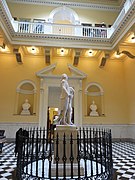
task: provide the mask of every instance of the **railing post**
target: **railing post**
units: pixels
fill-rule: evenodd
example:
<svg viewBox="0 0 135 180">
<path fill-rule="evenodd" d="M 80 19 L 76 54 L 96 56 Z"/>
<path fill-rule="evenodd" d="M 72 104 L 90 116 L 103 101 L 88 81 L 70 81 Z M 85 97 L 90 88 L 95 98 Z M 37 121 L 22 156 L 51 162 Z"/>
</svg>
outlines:
<svg viewBox="0 0 135 180">
<path fill-rule="evenodd" d="M 52 143 L 51 134 L 51 130 L 50 132 L 49 143 L 50 143 L 49 156 L 49 160 L 48 158 L 49 162 L 49 179 L 51 179 L 51 171 L 52 157 Z"/>
<path fill-rule="evenodd" d="M 56 179 L 58 179 L 58 175 L 59 175 L 58 171 L 60 170 L 58 170 L 59 156 L 59 152 L 58 154 L 59 150 L 59 136 L 57 132 L 56 139 L 56 155 L 55 159 L 56 163 Z"/>
<path fill-rule="evenodd" d="M 83 144 L 84 148 L 83 146 L 84 158 L 84 167 L 85 175 L 84 175 L 86 179 L 87 177 L 87 160 L 86 147 L 86 140 L 85 133 L 85 129 L 83 127 Z"/>
<path fill-rule="evenodd" d="M 73 163 L 74 159 L 73 154 L 73 137 L 71 132 L 70 141 L 70 156 L 71 170 L 71 180 L 73 177 Z M 74 139 L 74 141 L 75 141 L 75 140 Z"/>
<path fill-rule="evenodd" d="M 67 161 L 66 154 L 66 136 L 64 132 L 63 143 L 63 156 L 62 161 L 63 159 L 63 178 L 66 178 L 66 159 Z"/>
<path fill-rule="evenodd" d="M 78 180 L 80 177 L 80 142 L 78 141 L 80 141 L 78 132 L 77 134 L 77 155 L 78 169 Z"/>
</svg>

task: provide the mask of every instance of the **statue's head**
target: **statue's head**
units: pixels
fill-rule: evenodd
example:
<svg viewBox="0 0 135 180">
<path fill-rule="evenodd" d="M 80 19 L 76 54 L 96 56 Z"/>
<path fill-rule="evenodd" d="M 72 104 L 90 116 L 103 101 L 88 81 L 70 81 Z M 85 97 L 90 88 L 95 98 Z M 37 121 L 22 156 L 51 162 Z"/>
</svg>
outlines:
<svg viewBox="0 0 135 180">
<path fill-rule="evenodd" d="M 25 99 L 25 103 L 28 103 L 28 99 Z"/>
<path fill-rule="evenodd" d="M 62 74 L 62 79 L 64 79 L 68 80 L 68 76 L 66 74 Z"/>
</svg>

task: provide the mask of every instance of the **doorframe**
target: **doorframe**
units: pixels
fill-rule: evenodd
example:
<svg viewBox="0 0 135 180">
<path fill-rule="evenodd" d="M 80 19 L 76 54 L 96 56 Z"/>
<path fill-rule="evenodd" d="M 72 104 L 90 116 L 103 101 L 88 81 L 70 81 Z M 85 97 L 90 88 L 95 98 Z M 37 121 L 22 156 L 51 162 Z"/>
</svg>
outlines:
<svg viewBox="0 0 135 180">
<path fill-rule="evenodd" d="M 60 85 L 61 75 L 56 75 L 52 74 L 52 72 L 56 66 L 56 64 L 52 64 L 54 65 L 51 65 L 38 72 L 37 71 L 37 76 L 41 77 L 40 78 L 40 93 L 39 112 L 39 126 L 42 127 L 46 127 L 47 125 L 47 117 L 48 105 L 49 91 L 49 87 L 60 87 Z M 81 126 L 82 124 L 82 81 L 85 77 L 86 79 L 86 74 L 85 74 L 76 68 L 69 64 L 68 63 L 68 67 L 70 71 L 70 75 L 68 76 L 68 80 L 69 86 L 71 86 L 75 89 L 74 100 L 74 124 L 77 126 Z"/>
</svg>

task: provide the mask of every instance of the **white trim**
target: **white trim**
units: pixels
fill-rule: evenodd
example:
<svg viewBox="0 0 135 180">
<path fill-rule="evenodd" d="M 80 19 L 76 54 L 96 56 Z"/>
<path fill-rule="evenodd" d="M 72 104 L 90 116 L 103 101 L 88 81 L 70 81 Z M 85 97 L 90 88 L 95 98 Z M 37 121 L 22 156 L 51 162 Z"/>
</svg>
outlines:
<svg viewBox="0 0 135 180">
<path fill-rule="evenodd" d="M 70 8 L 63 6 L 61 7 L 56 8 L 53 10 L 52 11 L 49 16 L 49 22 L 55 22 L 53 21 L 55 14 L 59 12 L 59 13 L 64 10 L 65 11 L 67 11 L 69 16 L 70 16 L 71 13 L 74 18 L 74 22 L 72 19 L 72 24 L 80 24 L 80 21 L 78 16 L 76 12 Z"/>
<path fill-rule="evenodd" d="M 118 139 L 127 139 L 125 138 L 130 139 L 135 139 L 135 133 L 134 128 L 135 130 L 135 124 L 93 124 L 91 125 L 83 125 L 83 127 L 88 127 L 90 126 L 91 128 L 95 127 L 93 128 L 107 129 L 111 129 L 112 133 L 112 138 L 115 139 L 115 138 Z"/>
<path fill-rule="evenodd" d="M 100 86 L 99 84 L 95 82 L 92 82 L 88 84 L 85 89 L 85 94 L 88 94 L 89 96 L 88 89 L 88 88 L 92 86 L 96 86 L 100 89 L 100 93 L 99 91 L 100 95 L 103 95 L 104 93 L 104 91 L 102 87 L 101 88 L 101 84 Z M 95 92 L 94 91 L 94 93 L 95 93 Z"/>
<path fill-rule="evenodd" d="M 39 76 L 45 75 L 49 73 L 50 74 L 52 74 L 52 72 L 56 67 L 57 64 L 55 63 L 53 64 L 48 66 L 37 72 L 36 75 Z"/>
<path fill-rule="evenodd" d="M 49 87 L 60 87 L 60 83 L 61 75 L 53 75 L 49 72 L 52 72 L 53 69 L 56 68 L 56 64 L 55 64 L 48 66 L 42 70 L 41 70 L 35 74 L 41 78 L 40 83 L 40 93 L 39 112 L 39 124 L 41 127 L 45 126 L 46 128 L 47 124 L 47 120 L 48 102 L 48 95 Z M 71 72 L 71 76 L 69 76 L 69 85 L 73 87 L 74 87 L 75 91 L 74 100 L 74 121 L 77 126 L 81 125 L 82 123 L 82 79 L 86 78 L 86 74 L 76 68 L 75 68 L 71 65 L 67 64 L 68 67 Z"/>
<path fill-rule="evenodd" d="M 124 139 L 125 138 L 131 139 L 135 139 L 135 133 L 134 128 L 135 130 L 135 124 L 96 124 L 90 125 L 92 124 L 86 125 L 84 123 L 83 127 L 99 128 L 102 129 L 111 129 L 112 133 L 112 138 Z M 6 138 L 15 138 L 15 134 L 18 129 L 22 127 L 23 128 L 39 127 L 38 126 L 38 122 L 0 122 L 0 129 L 4 129 L 5 131 Z M 42 127 L 43 129 L 43 126 Z"/>
<path fill-rule="evenodd" d="M 36 93 L 36 89 L 37 91 L 35 83 L 33 81 L 29 80 L 22 80 L 18 85 L 16 89 L 16 92 L 20 93 L 27 94 L 28 91 L 28 94 L 32 94 Z M 32 85 L 33 85 L 34 89 L 30 91 L 28 90 L 22 90 L 21 87 L 24 83 L 25 84 L 28 83 Z"/>
<path fill-rule="evenodd" d="M 60 79 L 61 77 L 61 75 L 56 75 L 52 74 L 53 70 L 55 69 L 57 64 L 56 63 L 51 65 L 50 65 L 41 70 L 36 73 L 37 76 L 41 78 L 41 77 L 43 78 L 47 77 L 45 78 L 55 79 L 53 78 L 57 79 Z M 76 68 L 70 64 L 67 64 L 68 67 L 71 73 L 71 76 L 68 78 L 73 79 L 83 79 L 87 77 L 87 75 L 83 72 Z"/>
<path fill-rule="evenodd" d="M 108 11 L 108 10 L 112 11 L 116 11 L 116 12 L 120 11 L 121 8 L 123 4 L 121 2 L 120 6 L 118 3 L 114 5 L 109 1 L 107 1 L 107 0 L 102 3 L 98 0 L 94 0 L 95 2 L 96 3 L 88 2 L 89 3 L 83 2 L 75 2 L 71 0 L 70 1 L 70 2 L 59 1 L 53 0 L 52 1 L 48 0 L 26 0 L 28 1 L 20 0 L 7 0 L 10 2 L 16 3 L 33 4 L 43 5 L 54 6 L 65 6 L 77 8 L 94 9 L 102 10 L 105 11 L 105 10 Z M 107 3 L 107 6 L 106 4 L 102 4 L 105 3 Z"/>
<path fill-rule="evenodd" d="M 83 72 L 76 68 L 70 64 L 67 64 L 68 67 L 73 75 L 80 77 L 82 79 L 87 77 L 87 75 Z"/>
</svg>

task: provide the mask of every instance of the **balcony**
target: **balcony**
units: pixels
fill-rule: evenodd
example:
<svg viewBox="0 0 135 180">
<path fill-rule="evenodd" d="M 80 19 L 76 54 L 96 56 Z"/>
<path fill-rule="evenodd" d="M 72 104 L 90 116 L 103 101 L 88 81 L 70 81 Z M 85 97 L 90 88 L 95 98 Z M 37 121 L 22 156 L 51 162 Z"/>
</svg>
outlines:
<svg viewBox="0 0 135 180">
<path fill-rule="evenodd" d="M 46 23 L 48 22 L 43 23 L 39 22 L 40 23 L 24 22 L 14 21 L 14 26 L 15 32 L 20 33 L 45 34 L 49 35 L 49 34 L 53 35 L 70 36 L 80 37 L 95 38 L 109 38 L 110 36 L 109 32 L 111 32 L 111 28 L 93 27 L 78 25 L 72 25 L 62 24 Z"/>
<path fill-rule="evenodd" d="M 96 27 L 77 24 L 57 24 L 50 22 L 29 22 L 17 21 L 13 19 L 6 3 L 6 1 L 1 1 L 0 4 L 0 17 L 1 21 L 0 25 L 5 33 L 8 34 L 9 41 L 16 44 L 23 44 L 27 43 L 31 44 L 35 43 L 35 45 L 52 46 L 57 46 L 78 47 L 76 48 L 82 47 L 86 48 L 90 47 L 110 49 L 118 44 L 118 38 L 119 40 L 123 38 L 123 37 L 134 24 L 135 14 L 135 0 L 126 0 L 126 1 L 119 15 L 114 23 L 111 27 Z M 66 44 L 65 46 L 65 42 L 67 42 Z"/>
</svg>

